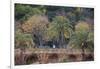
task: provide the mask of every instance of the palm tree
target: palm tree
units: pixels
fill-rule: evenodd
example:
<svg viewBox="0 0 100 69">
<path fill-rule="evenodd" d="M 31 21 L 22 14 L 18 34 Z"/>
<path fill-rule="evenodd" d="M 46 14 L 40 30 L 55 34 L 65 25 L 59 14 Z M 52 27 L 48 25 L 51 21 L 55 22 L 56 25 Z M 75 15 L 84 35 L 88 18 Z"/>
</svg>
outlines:
<svg viewBox="0 0 100 69">
<path fill-rule="evenodd" d="M 88 33 L 90 32 L 86 32 L 80 31 L 82 32 L 78 32 L 73 35 L 71 41 L 72 39 L 72 43 L 70 44 L 74 44 L 72 45 L 76 46 L 82 50 L 82 58 L 84 61 L 85 53 L 85 49 L 87 46 L 86 42 L 87 43 L 86 41 L 88 36 Z"/>
<path fill-rule="evenodd" d="M 64 46 L 65 40 L 65 34 L 64 36 L 65 32 L 69 32 L 68 33 L 70 37 L 72 32 L 72 27 L 69 21 L 66 17 L 62 16 L 56 16 L 53 20 L 53 22 L 51 23 L 53 27 L 52 28 L 53 31 L 54 29 L 57 34 L 56 37 L 58 36 L 58 39 L 60 47 L 63 46 L 61 47 L 66 47 Z"/>
<path fill-rule="evenodd" d="M 93 34 L 91 35 L 90 33 L 92 32 L 90 32 L 88 24 L 84 22 L 80 22 L 80 24 L 79 22 L 77 26 L 76 24 L 76 28 L 74 33 L 71 38 L 71 40 L 69 44 L 69 46 L 80 48 L 82 51 L 82 59 L 85 60 L 85 49 L 87 48 L 91 48 L 91 46 L 92 46 L 92 50 L 93 48 L 93 43 L 94 45 L 93 41 L 93 37 L 94 39 Z M 91 42 L 89 43 L 92 44 L 92 45 L 90 45 L 87 43 Z"/>
</svg>

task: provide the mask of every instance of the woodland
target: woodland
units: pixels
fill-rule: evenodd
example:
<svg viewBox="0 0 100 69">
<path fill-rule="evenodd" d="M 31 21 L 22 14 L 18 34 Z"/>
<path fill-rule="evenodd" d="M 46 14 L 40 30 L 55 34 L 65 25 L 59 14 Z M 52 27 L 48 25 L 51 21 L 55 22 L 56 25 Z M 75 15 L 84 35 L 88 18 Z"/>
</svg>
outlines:
<svg viewBox="0 0 100 69">
<path fill-rule="evenodd" d="M 15 64 L 18 65 L 26 64 L 41 63 L 51 63 L 55 62 L 55 63 L 59 62 L 76 61 L 89 61 L 94 60 L 94 8 L 82 7 L 78 7 L 60 6 L 40 5 L 24 4 L 17 4 L 16 2 L 14 11 L 15 13 L 14 18 L 15 16 L 15 24 L 14 22 L 15 30 L 14 28 L 15 32 L 15 44 Z M 46 52 L 45 55 L 44 59 L 43 57 L 43 54 L 45 53 L 40 54 L 39 55 L 40 51 Z M 62 52 L 66 50 L 68 51 L 66 52 L 64 52 L 63 55 L 60 53 L 58 53 L 59 49 Z M 80 57 L 78 58 L 82 58 L 80 60 L 76 59 L 77 57 L 77 50 L 78 52 Z M 48 51 L 50 51 L 53 53 L 48 53 Z M 64 55 L 64 59 L 60 59 L 63 57 Z M 34 52 L 37 51 L 38 51 L 38 53 Z M 48 58 L 46 58 L 47 56 L 48 54 Z M 67 53 L 70 52 L 70 54 Z M 56 49 L 56 53 L 55 51 Z M 59 61 L 58 59 L 59 57 Z M 30 52 L 32 53 L 29 53 Z M 39 59 L 40 58 L 42 59 Z"/>
</svg>

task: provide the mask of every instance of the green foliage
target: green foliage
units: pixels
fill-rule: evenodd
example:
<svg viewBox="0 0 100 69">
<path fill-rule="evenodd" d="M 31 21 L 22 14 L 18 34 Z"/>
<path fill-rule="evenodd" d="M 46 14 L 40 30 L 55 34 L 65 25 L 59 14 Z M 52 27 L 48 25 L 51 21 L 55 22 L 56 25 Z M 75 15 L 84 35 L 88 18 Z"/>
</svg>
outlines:
<svg viewBox="0 0 100 69">
<path fill-rule="evenodd" d="M 60 32 L 67 32 L 71 34 L 72 30 L 72 24 L 71 26 L 70 22 L 66 17 L 62 16 L 57 16 L 53 19 L 53 23 L 52 21 L 54 28 L 55 28 L 57 33 L 57 31 Z"/>
<path fill-rule="evenodd" d="M 89 49 L 93 50 L 94 44 L 93 40 L 94 40 L 93 24 L 88 24 L 86 20 L 89 18 L 91 20 L 93 20 L 93 16 L 94 10 L 93 8 L 89 8 L 75 7 L 63 7 L 53 6 L 48 6 L 40 5 L 42 6 L 37 5 L 15 4 L 15 20 L 21 24 L 16 24 L 15 23 L 16 27 L 15 32 L 16 30 L 15 37 L 16 47 L 23 46 L 21 47 L 28 46 L 27 42 L 31 42 L 30 45 L 31 43 L 30 47 L 31 46 L 35 45 L 32 42 L 35 38 L 37 40 L 36 42 L 42 45 L 43 41 L 54 40 L 58 41 L 60 44 L 61 42 L 60 46 L 63 46 L 63 44 L 66 44 L 66 47 L 68 42 L 71 45 L 69 46 L 81 47 L 83 43 L 87 42 L 88 44 L 88 49 Z M 22 21 L 23 21 L 23 23 L 19 22 Z M 21 26 L 16 26 L 18 25 L 20 25 Z M 35 34 L 35 37 L 31 37 L 34 36 Z"/>
<path fill-rule="evenodd" d="M 69 21 L 66 17 L 62 16 L 55 16 L 57 17 L 53 18 L 53 20 L 51 24 L 50 24 L 48 29 L 47 32 L 48 37 L 52 39 L 56 39 L 56 40 L 60 41 L 60 42 L 63 47 L 64 41 L 65 43 L 65 38 L 69 38 L 71 36 L 72 32 L 72 27 Z"/>
<path fill-rule="evenodd" d="M 78 48 L 82 48 L 83 44 L 86 43 L 87 43 L 87 47 L 86 48 L 93 51 L 94 44 L 93 46 L 94 42 L 93 43 L 94 39 L 94 35 L 93 32 L 90 31 L 89 26 L 88 24 L 84 22 L 81 22 L 76 25 L 76 29 L 74 33 L 71 38 L 71 40 L 69 44 L 70 44 L 70 46 Z"/>
<path fill-rule="evenodd" d="M 88 35 L 88 32 L 85 32 L 81 31 L 79 32 L 74 32 L 76 33 L 72 36 L 71 41 L 71 45 L 75 47 L 80 48 L 82 47 L 82 42 L 83 44 L 86 40 Z"/>
<path fill-rule="evenodd" d="M 50 23 L 49 26 L 46 31 L 46 35 L 45 35 L 47 39 L 48 40 L 57 39 L 59 35 L 59 32 L 58 34 L 57 30 L 53 24 L 54 23 Z"/>
<path fill-rule="evenodd" d="M 88 44 L 88 48 L 90 51 L 94 51 L 94 32 L 90 32 L 88 36 L 87 42 Z"/>
<path fill-rule="evenodd" d="M 16 20 L 23 20 L 21 21 L 27 20 L 30 16 L 37 15 L 42 15 L 46 13 L 46 9 L 45 8 L 37 7 L 32 7 L 31 5 L 17 4 L 15 6 L 15 16 Z"/>
<path fill-rule="evenodd" d="M 15 35 L 16 33 L 15 38 L 15 48 L 29 48 L 33 46 L 34 46 L 34 45 L 31 34 L 25 34 L 16 32 Z"/>
</svg>

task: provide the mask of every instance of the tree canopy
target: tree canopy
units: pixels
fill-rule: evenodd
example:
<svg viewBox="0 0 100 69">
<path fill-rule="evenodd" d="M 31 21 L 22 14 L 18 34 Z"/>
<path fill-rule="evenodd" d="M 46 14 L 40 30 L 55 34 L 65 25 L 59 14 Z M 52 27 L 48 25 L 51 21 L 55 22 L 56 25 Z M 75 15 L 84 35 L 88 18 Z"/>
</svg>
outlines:
<svg viewBox="0 0 100 69">
<path fill-rule="evenodd" d="M 37 47 L 42 46 L 51 46 L 55 45 L 59 48 L 67 48 L 68 45 L 71 44 L 70 46 L 70 48 L 72 44 L 73 45 L 76 47 L 80 47 L 84 44 L 86 43 L 89 45 L 86 47 L 92 50 L 94 45 L 92 44 L 94 44 L 93 40 L 94 36 L 94 29 L 93 25 L 94 17 L 94 10 L 93 8 L 77 7 L 70 7 L 58 6 L 40 5 L 22 4 L 15 4 L 15 31 L 18 33 L 15 33 L 15 41 L 24 41 L 24 40 L 31 41 L 34 45 L 31 45 L 31 47 L 35 45 Z M 26 42 L 22 42 L 24 43 Z M 28 39 L 29 37 L 29 40 Z M 20 47 L 20 44 L 19 45 Z"/>
</svg>

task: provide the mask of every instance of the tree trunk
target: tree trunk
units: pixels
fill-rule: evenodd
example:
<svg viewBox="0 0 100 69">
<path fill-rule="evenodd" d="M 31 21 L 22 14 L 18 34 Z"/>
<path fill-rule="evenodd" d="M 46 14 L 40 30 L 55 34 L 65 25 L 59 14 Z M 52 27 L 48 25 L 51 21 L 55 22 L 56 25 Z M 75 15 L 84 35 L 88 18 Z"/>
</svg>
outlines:
<svg viewBox="0 0 100 69">
<path fill-rule="evenodd" d="M 62 30 L 61 35 L 61 44 L 64 49 L 64 35 Z"/>
<path fill-rule="evenodd" d="M 39 43 L 42 48 L 43 44 L 42 37 L 39 37 Z"/>
<path fill-rule="evenodd" d="M 82 60 L 84 61 L 85 60 L 85 56 L 84 49 L 82 49 Z"/>
<path fill-rule="evenodd" d="M 59 44 L 60 48 L 64 48 L 64 35 L 63 31 L 60 31 L 59 34 L 60 34 L 59 37 Z"/>
<path fill-rule="evenodd" d="M 85 58 L 85 54 L 84 43 L 82 43 L 82 48 L 81 46 L 82 54 L 82 59 L 84 62 Z"/>
</svg>

